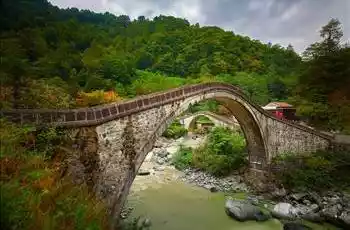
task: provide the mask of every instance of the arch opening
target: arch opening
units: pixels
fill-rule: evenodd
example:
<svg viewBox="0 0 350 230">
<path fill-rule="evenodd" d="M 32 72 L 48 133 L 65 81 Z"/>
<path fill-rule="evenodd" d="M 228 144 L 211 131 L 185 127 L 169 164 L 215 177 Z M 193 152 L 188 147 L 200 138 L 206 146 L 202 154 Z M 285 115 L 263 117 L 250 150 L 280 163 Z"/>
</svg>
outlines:
<svg viewBox="0 0 350 230">
<path fill-rule="evenodd" d="M 160 121 L 155 130 L 148 139 L 149 141 L 143 146 L 142 151 L 137 160 L 136 169 L 139 169 L 148 152 L 152 150 L 153 145 L 158 137 L 162 135 L 164 131 L 168 128 L 173 121 L 182 114 L 194 103 L 209 99 L 214 99 L 222 105 L 235 117 L 239 124 L 246 140 L 249 159 L 249 165 L 251 169 L 260 170 L 265 170 L 268 163 L 267 149 L 263 137 L 262 132 L 257 120 L 254 115 L 249 106 L 249 104 L 239 97 L 231 93 L 223 91 L 215 91 L 217 92 L 200 95 L 196 95 L 185 99 L 173 105 L 174 109 L 169 116 Z"/>
<path fill-rule="evenodd" d="M 135 167 L 135 171 L 129 173 L 129 179 L 124 187 L 120 203 L 123 204 L 129 192 L 131 186 L 136 175 L 147 155 L 153 148 L 155 142 L 171 124 L 174 120 L 185 112 L 191 104 L 208 99 L 215 99 L 221 104 L 235 117 L 239 124 L 246 140 L 246 147 L 249 159 L 249 168 L 254 170 L 263 172 L 266 168 L 267 164 L 267 153 L 261 129 L 252 111 L 249 107 L 249 104 L 239 97 L 231 93 L 223 91 L 215 91 L 215 92 L 202 95 L 196 95 L 189 97 L 177 102 L 173 103 L 171 107 L 172 109 L 168 116 L 158 122 L 153 131 L 148 138 L 148 141 L 140 148 L 140 154 L 137 155 Z"/>
</svg>

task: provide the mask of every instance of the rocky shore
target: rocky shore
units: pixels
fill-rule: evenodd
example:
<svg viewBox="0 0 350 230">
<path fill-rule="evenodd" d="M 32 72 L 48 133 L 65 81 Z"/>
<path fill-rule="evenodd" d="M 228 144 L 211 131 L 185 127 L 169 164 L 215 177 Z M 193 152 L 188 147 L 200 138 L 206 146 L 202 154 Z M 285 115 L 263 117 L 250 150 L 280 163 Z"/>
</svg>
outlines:
<svg viewBox="0 0 350 230">
<path fill-rule="evenodd" d="M 258 212 L 255 216 L 241 214 L 249 219 L 254 219 L 262 221 L 271 217 L 292 221 L 302 220 L 306 220 L 317 223 L 328 222 L 345 229 L 350 229 L 350 195 L 338 192 L 329 192 L 321 194 L 312 191 L 304 193 L 297 193 L 289 192 L 284 189 L 276 189 L 276 191 L 268 194 L 254 195 L 254 191 L 245 183 L 243 177 L 237 174 L 222 178 L 218 178 L 204 172 L 194 169 L 185 169 L 180 176 L 174 177 L 179 180 L 204 188 L 213 192 L 219 192 L 232 193 L 237 192 L 249 194 L 243 203 L 238 202 L 240 211 L 257 210 L 249 206 L 244 210 L 243 205 L 247 203 L 254 206 L 261 207 L 269 213 L 265 216 Z M 153 166 L 149 169 L 145 170 L 141 168 L 139 175 L 148 176 L 158 174 L 168 168 L 175 169 L 171 164 L 172 158 L 183 143 L 187 141 L 186 145 L 192 145 L 194 147 L 203 141 L 203 136 L 189 140 L 185 140 L 181 138 L 177 140 L 170 140 L 162 138 L 157 141 L 154 148 L 147 156 L 146 161 L 151 162 Z M 123 217 L 130 211 L 129 207 L 124 213 Z M 245 218 L 238 218 L 241 221 Z"/>
</svg>

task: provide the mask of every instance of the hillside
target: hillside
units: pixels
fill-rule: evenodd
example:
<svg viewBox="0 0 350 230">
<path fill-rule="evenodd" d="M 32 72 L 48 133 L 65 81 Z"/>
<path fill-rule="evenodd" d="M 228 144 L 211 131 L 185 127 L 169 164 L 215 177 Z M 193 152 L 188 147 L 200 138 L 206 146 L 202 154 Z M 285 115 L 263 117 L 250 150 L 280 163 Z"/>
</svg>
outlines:
<svg viewBox="0 0 350 230">
<path fill-rule="evenodd" d="M 298 114 L 309 117 L 312 124 L 325 128 L 341 128 L 347 110 L 339 112 L 339 106 L 348 102 L 347 90 L 341 87 L 348 84 L 349 77 L 346 62 L 349 48 L 345 46 L 336 57 L 325 58 L 324 62 L 316 60 L 318 56 L 311 53 L 328 54 L 317 48 L 318 43 L 312 44 L 305 53 L 304 59 L 294 52 L 292 45 L 285 48 L 278 45 L 267 44 L 215 27 L 203 27 L 197 24 L 191 25 L 187 20 L 168 16 L 160 16 L 150 19 L 140 16 L 135 20 L 131 20 L 127 15 L 116 16 L 108 13 L 100 14 L 85 10 L 71 9 L 60 9 L 43 0 L 4 0 L 0 11 L 1 37 L 1 47 L 0 52 L 2 59 L 0 68 L 1 86 L 1 108 L 62 108 L 82 106 L 90 106 L 193 83 L 212 81 L 221 81 L 241 86 L 251 99 L 262 105 L 273 100 L 288 100 L 298 107 Z M 332 24 L 327 29 L 332 32 L 341 30 L 339 25 Z M 324 39 L 327 32 L 320 34 Z M 315 94 L 321 100 L 314 100 Z M 306 57 L 309 52 L 311 59 Z M 324 118 L 322 113 L 328 113 Z M 322 73 L 328 76 L 321 77 Z"/>
<path fill-rule="evenodd" d="M 208 77 L 223 74 L 234 75 L 239 72 L 243 72 L 255 74 L 253 78 L 261 76 L 270 83 L 274 83 L 280 78 L 286 78 L 296 72 L 300 63 L 300 58 L 291 47 L 284 49 L 278 45 L 264 44 L 258 41 L 229 32 L 216 27 L 201 27 L 197 24 L 192 26 L 187 20 L 166 16 L 159 16 L 149 20 L 142 16 L 132 22 L 127 15 L 116 16 L 109 14 L 99 14 L 84 10 L 72 9 L 63 10 L 53 6 L 45 0 L 28 1 L 22 0 L 11 1 L 5 0 L 1 11 L 1 30 L 2 54 L 5 58 L 1 70 L 3 85 L 12 85 L 23 88 L 28 83 L 28 79 L 36 79 L 36 83 L 43 80 L 61 88 L 59 92 L 63 91 L 73 96 L 80 90 L 88 92 L 99 89 L 114 89 L 118 84 L 120 93 L 133 82 L 139 78 L 136 70 L 146 70 L 154 73 L 159 72 L 167 76 L 196 79 L 204 76 Z M 13 92 L 13 96 L 17 99 L 16 107 L 39 107 L 28 102 L 20 102 L 20 93 Z M 129 88 L 127 94 L 138 94 Z"/>
</svg>

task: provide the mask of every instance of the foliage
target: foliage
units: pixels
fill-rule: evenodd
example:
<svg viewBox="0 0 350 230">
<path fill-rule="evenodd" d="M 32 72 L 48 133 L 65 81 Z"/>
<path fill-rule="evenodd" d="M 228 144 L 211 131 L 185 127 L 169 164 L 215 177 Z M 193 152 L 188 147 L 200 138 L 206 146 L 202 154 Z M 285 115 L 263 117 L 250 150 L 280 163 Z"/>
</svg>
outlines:
<svg viewBox="0 0 350 230">
<path fill-rule="evenodd" d="M 143 71 L 137 71 L 137 79 L 134 81 L 132 83 L 129 90 L 129 94 L 134 96 L 147 94 L 161 91 L 181 86 L 189 82 L 189 81 L 183 78 L 173 77 L 168 77 L 163 74 L 159 73 L 154 73 Z"/>
<path fill-rule="evenodd" d="M 268 83 L 270 76 L 259 75 L 257 74 L 251 73 L 239 72 L 234 75 L 220 74 L 222 75 L 217 76 L 217 81 L 225 82 L 228 83 L 239 86 L 248 95 L 249 99 L 254 101 L 262 105 L 266 105 L 270 98 L 270 97 L 268 89 Z"/>
<path fill-rule="evenodd" d="M 218 176 L 223 176 L 229 174 L 233 170 L 238 169 L 246 164 L 246 159 L 247 155 L 245 152 L 245 140 L 243 136 L 239 133 L 231 130 L 227 128 L 220 127 L 216 127 L 209 134 L 207 143 L 197 149 L 193 153 L 193 158 L 192 162 L 194 166 L 201 169 Z"/>
<path fill-rule="evenodd" d="M 89 107 L 112 102 L 120 101 L 121 99 L 115 91 L 109 91 L 105 92 L 102 90 L 98 90 L 88 93 L 82 92 L 78 93 L 77 101 L 77 105 L 83 107 Z"/>
<path fill-rule="evenodd" d="M 19 172 L 20 175 L 10 181 L 5 182 L 1 181 L 1 192 L 2 196 L 1 203 L 1 221 L 3 229 L 43 229 L 47 228 L 52 229 L 106 229 L 106 223 L 107 217 L 105 213 L 105 209 L 101 202 L 93 199 L 82 186 L 77 186 L 70 183 L 72 182 L 54 182 L 54 175 L 49 171 L 44 174 L 39 174 L 36 178 L 30 177 L 35 171 L 29 170 L 27 163 L 23 168 L 30 172 Z M 38 169 L 32 169 L 39 173 Z M 41 164 L 45 165 L 40 159 Z"/>
<path fill-rule="evenodd" d="M 1 108 L 5 108 L 7 109 L 13 107 L 15 103 L 17 108 L 65 108 L 74 107 L 74 102 L 71 96 L 68 91 L 67 83 L 56 77 L 56 78 L 47 79 L 25 80 L 21 83 L 27 87 L 22 87 L 17 93 L 17 98 L 16 103 L 13 95 L 15 90 L 13 86 L 4 87 L 5 91 L 2 92 L 4 101 L 0 104 Z"/>
<path fill-rule="evenodd" d="M 2 45 L 0 49 L 2 60 L 0 67 L 1 87 L 11 87 L 11 97 L 6 97 L 11 103 L 2 103 L 3 107 L 19 108 L 24 107 L 74 107 L 66 101 L 69 97 L 72 102 L 78 91 L 90 92 L 98 90 L 115 90 L 125 98 L 175 87 L 185 84 L 213 81 L 217 75 L 225 74 L 232 83 L 239 84 L 248 92 L 249 96 L 261 103 L 267 102 L 265 94 L 260 98 L 255 95 L 267 90 L 266 77 L 271 75 L 278 79 L 286 78 L 298 71 L 301 63 L 300 57 L 293 51 L 292 47 L 284 48 L 278 45 L 266 44 L 214 27 L 201 27 L 197 25 L 191 25 L 184 19 L 161 15 L 151 19 L 141 16 L 133 21 L 126 15 L 115 16 L 108 13 L 100 14 L 74 8 L 68 9 L 58 9 L 45 0 L 28 1 L 24 0 L 4 0 L 0 10 L 1 34 L 0 41 Z M 31 84 L 40 84 L 35 91 L 35 99 L 20 92 L 31 91 Z M 47 83 L 53 78 L 62 80 L 61 84 Z M 277 87 L 276 92 L 282 91 Z M 43 103 L 47 98 L 48 104 Z M 45 82 L 49 89 L 45 89 Z M 273 91 L 276 87 L 270 87 Z"/>
<path fill-rule="evenodd" d="M 180 148 L 173 158 L 172 162 L 177 169 L 182 170 L 183 170 L 192 166 L 192 150 L 191 148 L 187 148 L 183 146 L 180 146 Z"/>
<path fill-rule="evenodd" d="M 331 187 L 346 189 L 350 187 L 350 181 L 347 175 L 350 171 L 350 163 L 349 165 L 350 156 L 349 152 L 341 151 L 333 152 L 335 151 L 320 151 L 310 154 L 294 154 L 288 153 L 282 154 L 273 159 L 273 165 L 279 166 L 280 169 L 275 175 L 285 187 L 300 190 L 325 190 Z"/>
<path fill-rule="evenodd" d="M 188 108 L 188 112 L 191 113 L 195 113 L 200 111 L 204 111 L 217 112 L 219 107 L 219 103 L 215 100 L 211 99 L 208 99 L 208 100 L 197 102 L 193 104 L 190 104 Z"/>
<path fill-rule="evenodd" d="M 0 119 L 0 137 L 1 141 L 0 150 L 0 158 L 4 157 L 5 156 L 15 156 L 21 154 L 25 151 L 25 147 L 24 144 L 29 142 L 30 140 L 30 133 L 35 129 L 32 127 L 24 127 L 20 128 L 14 124 L 6 121 L 5 119 Z"/>
<path fill-rule="evenodd" d="M 196 122 L 202 124 L 213 124 L 213 122 L 207 117 L 202 115 L 197 117 Z"/>
<path fill-rule="evenodd" d="M 166 130 L 163 134 L 163 136 L 167 138 L 171 138 L 176 139 L 181 137 L 187 134 L 188 131 L 182 126 L 178 120 L 175 120 Z"/>
<path fill-rule="evenodd" d="M 299 78 L 292 102 L 297 105 L 297 111 L 299 115 L 307 117 L 310 123 L 315 127 L 331 130 L 338 130 L 346 132 L 350 132 L 350 94 L 348 88 L 350 84 L 350 67 L 348 63 L 350 63 L 350 47 L 347 45 L 341 45 L 341 39 L 343 34 L 340 22 L 333 18 L 330 22 L 321 29 L 320 34 L 323 40 L 313 44 L 304 52 L 304 57 L 305 61 L 302 73 Z"/>
<path fill-rule="evenodd" d="M 64 130 L 60 130 L 55 128 L 49 128 L 35 129 L 31 127 L 21 127 L 1 119 L 0 134 L 1 132 L 1 158 L 0 156 L 1 170 L 0 186 L 1 192 L 0 208 L 2 229 L 108 229 L 108 219 L 107 210 L 103 202 L 94 197 L 84 185 L 77 185 L 71 183 L 72 179 L 61 173 L 65 171 L 64 157 L 67 153 L 58 148 L 62 143 L 65 134 Z"/>
</svg>

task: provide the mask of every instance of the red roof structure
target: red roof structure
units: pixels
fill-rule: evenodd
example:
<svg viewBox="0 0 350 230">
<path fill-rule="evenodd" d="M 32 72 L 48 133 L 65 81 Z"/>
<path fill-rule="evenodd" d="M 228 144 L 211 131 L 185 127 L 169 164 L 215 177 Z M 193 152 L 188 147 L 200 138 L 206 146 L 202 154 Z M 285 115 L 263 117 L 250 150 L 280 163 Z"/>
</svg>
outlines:
<svg viewBox="0 0 350 230">
<path fill-rule="evenodd" d="M 280 119 L 296 120 L 295 112 L 295 108 L 291 105 L 285 102 L 271 102 L 266 105 L 267 106 L 261 107 L 265 110 L 269 111 L 271 114 Z"/>
<path fill-rule="evenodd" d="M 263 109 L 268 110 L 273 110 L 281 108 L 292 108 L 293 106 L 285 102 L 271 102 L 266 105 L 267 106 L 262 107 Z"/>
</svg>

